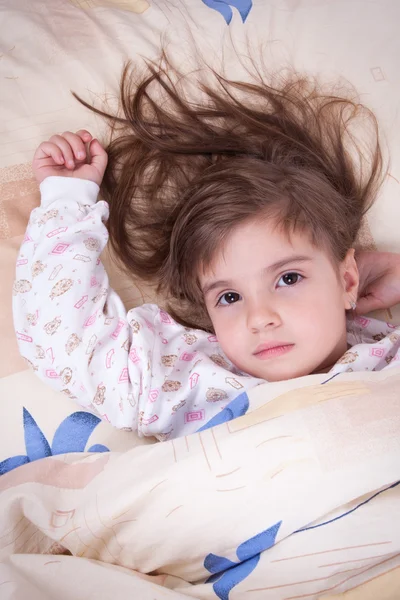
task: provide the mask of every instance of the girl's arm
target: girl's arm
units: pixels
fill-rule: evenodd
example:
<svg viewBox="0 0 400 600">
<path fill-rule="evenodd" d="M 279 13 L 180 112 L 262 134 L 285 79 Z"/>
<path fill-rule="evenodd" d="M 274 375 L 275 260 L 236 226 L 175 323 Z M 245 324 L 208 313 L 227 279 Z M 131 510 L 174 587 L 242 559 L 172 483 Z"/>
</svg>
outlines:
<svg viewBox="0 0 400 600">
<path fill-rule="evenodd" d="M 82 406 L 93 409 L 102 417 L 118 427 L 137 427 L 138 400 L 145 378 L 143 352 L 138 352 L 134 362 L 129 359 L 132 330 L 128 323 L 125 308 L 116 293 L 109 288 L 108 278 L 99 257 L 107 241 L 107 233 L 104 223 L 108 215 L 108 206 L 103 202 L 95 203 L 107 163 L 107 155 L 100 143 L 83 129 L 76 133 L 68 132 L 54 136 L 39 146 L 35 153 L 32 166 L 36 180 L 41 184 L 41 206 L 32 212 L 25 238 L 19 254 L 13 294 L 13 311 L 17 338 L 21 354 L 29 361 L 38 375 L 55 389 L 78 401 Z M 147 344 L 152 343 L 150 334 L 140 346 L 144 351 Z"/>
<path fill-rule="evenodd" d="M 99 257 L 109 237 L 104 223 L 109 213 L 106 202 L 96 202 L 99 189 L 97 184 L 91 181 L 64 177 L 48 177 L 41 184 L 41 206 L 32 212 L 24 241 L 18 258 L 13 300 L 14 321 L 20 352 L 29 361 L 39 377 L 54 388 L 79 402 L 84 407 L 93 409 L 103 418 L 118 427 L 137 427 L 137 409 L 140 390 L 146 374 L 144 364 L 152 341 L 150 330 L 139 345 L 142 349 L 132 362 L 129 354 L 132 341 L 132 329 L 127 320 L 127 314 L 120 298 L 109 286 L 108 277 Z"/>
</svg>

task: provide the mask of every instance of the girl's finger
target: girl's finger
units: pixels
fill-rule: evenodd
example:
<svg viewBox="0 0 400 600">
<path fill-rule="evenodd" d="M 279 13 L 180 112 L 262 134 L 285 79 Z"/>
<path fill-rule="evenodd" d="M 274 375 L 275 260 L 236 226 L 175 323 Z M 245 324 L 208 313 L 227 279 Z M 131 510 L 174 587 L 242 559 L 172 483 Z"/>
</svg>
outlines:
<svg viewBox="0 0 400 600">
<path fill-rule="evenodd" d="M 97 139 L 93 139 L 90 145 L 90 150 L 89 148 L 90 156 L 90 164 L 96 167 L 103 177 L 103 175 L 107 165 L 108 160 L 108 156 L 106 152 L 100 143 Z"/>
<path fill-rule="evenodd" d="M 55 144 L 61 151 L 63 155 L 65 164 L 67 168 L 74 169 L 75 165 L 74 157 L 72 149 L 68 141 L 63 137 L 59 135 L 55 135 L 50 138 L 49 142 Z"/>
<path fill-rule="evenodd" d="M 40 144 L 40 145 L 34 155 L 34 159 L 42 159 L 48 157 L 53 158 L 54 162 L 61 165 L 64 164 L 64 158 L 62 153 L 60 149 L 57 145 L 50 142 L 44 142 Z"/>
<path fill-rule="evenodd" d="M 74 155 L 77 161 L 84 161 L 86 158 L 86 151 L 85 144 L 82 137 L 69 131 L 67 131 L 62 134 L 62 138 L 66 139 L 72 149 Z"/>
<path fill-rule="evenodd" d="M 91 141 L 93 136 L 86 130 L 83 129 L 76 132 L 76 134 L 82 139 L 84 143 L 87 143 Z"/>
</svg>

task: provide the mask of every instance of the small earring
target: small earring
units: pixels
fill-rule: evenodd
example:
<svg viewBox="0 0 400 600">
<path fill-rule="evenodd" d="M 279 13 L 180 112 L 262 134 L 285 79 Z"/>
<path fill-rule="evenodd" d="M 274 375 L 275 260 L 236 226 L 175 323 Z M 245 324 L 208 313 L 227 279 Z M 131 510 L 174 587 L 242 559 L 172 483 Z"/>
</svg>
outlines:
<svg viewBox="0 0 400 600">
<path fill-rule="evenodd" d="M 356 303 L 355 301 L 351 301 L 350 304 L 351 311 L 352 310 L 354 311 L 356 308 Z"/>
</svg>

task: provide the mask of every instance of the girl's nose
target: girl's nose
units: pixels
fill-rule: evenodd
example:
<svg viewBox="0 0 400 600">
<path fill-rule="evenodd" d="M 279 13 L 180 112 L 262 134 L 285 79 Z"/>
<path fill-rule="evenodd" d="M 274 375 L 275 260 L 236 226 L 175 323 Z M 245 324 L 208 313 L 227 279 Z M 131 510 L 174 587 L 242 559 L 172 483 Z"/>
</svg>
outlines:
<svg viewBox="0 0 400 600">
<path fill-rule="evenodd" d="M 257 332 L 264 329 L 278 327 L 281 323 L 281 319 L 276 309 L 264 301 L 259 301 L 249 306 L 247 316 L 247 325 L 249 330 L 253 332 Z"/>
</svg>

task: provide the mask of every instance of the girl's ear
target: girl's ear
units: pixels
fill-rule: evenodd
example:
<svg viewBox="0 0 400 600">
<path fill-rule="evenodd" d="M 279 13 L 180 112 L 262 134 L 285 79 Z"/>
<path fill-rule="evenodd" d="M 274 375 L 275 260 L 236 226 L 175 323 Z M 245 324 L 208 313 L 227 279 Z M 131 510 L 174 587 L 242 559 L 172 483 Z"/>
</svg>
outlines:
<svg viewBox="0 0 400 600">
<path fill-rule="evenodd" d="M 359 274 L 357 264 L 355 258 L 355 252 L 354 247 L 348 250 L 345 258 L 341 264 L 341 279 L 343 284 L 345 309 L 348 310 L 354 308 L 354 304 L 357 303 L 359 283 Z"/>
</svg>

